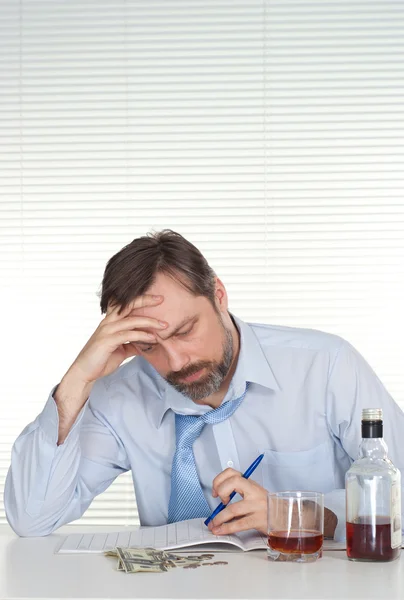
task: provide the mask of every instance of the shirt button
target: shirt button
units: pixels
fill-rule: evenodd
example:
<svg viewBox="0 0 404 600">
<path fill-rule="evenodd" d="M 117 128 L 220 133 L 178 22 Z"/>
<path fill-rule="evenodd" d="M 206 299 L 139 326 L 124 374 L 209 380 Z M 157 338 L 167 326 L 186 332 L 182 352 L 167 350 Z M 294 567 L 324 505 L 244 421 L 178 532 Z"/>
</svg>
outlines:
<svg viewBox="0 0 404 600">
<path fill-rule="evenodd" d="M 228 468 L 229 467 L 233 467 L 234 464 L 233 461 L 229 460 L 227 463 Z"/>
</svg>

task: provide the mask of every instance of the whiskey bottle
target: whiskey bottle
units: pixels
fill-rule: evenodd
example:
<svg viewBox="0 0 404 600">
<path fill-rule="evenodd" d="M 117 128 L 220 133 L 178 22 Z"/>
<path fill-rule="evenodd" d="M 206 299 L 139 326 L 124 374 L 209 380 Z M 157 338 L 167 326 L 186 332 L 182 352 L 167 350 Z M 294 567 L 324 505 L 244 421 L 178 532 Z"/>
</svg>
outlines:
<svg viewBox="0 0 404 600">
<path fill-rule="evenodd" d="M 383 430 L 382 409 L 376 408 L 371 408 L 362 410 L 362 440 L 360 446 L 358 459 L 352 464 L 345 477 L 346 497 L 346 523 L 347 555 L 350 560 L 357 561 L 391 561 L 399 557 L 401 548 L 402 537 L 401 522 L 401 476 L 400 472 L 387 457 L 388 448 L 383 439 Z"/>
</svg>

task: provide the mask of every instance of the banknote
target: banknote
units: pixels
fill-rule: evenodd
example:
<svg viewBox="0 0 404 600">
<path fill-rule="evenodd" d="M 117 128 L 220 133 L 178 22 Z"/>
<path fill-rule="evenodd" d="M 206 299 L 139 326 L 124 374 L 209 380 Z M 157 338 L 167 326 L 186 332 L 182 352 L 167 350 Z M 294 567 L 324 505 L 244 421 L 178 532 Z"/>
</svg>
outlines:
<svg viewBox="0 0 404 600">
<path fill-rule="evenodd" d="M 151 571 L 151 566 L 164 562 L 164 557 L 159 556 L 155 552 L 151 553 L 130 549 L 126 549 L 120 548 L 119 551 L 117 549 L 108 551 L 104 553 L 106 556 L 117 559 L 117 571 L 124 571 L 133 573 L 136 572 L 142 572 Z M 162 572 L 164 569 L 156 567 L 152 572 Z"/>
<path fill-rule="evenodd" d="M 169 567 L 167 559 L 165 559 L 164 554 L 160 551 L 145 548 L 143 549 L 128 549 L 117 547 L 116 550 L 120 561 L 126 573 L 149 572 L 153 572 L 155 573 L 168 571 Z"/>
<path fill-rule="evenodd" d="M 210 553 L 195 554 L 189 555 L 179 554 L 168 551 L 159 550 L 154 548 L 127 548 L 117 547 L 116 549 L 105 552 L 105 555 L 117 559 L 117 570 L 129 573 L 137 573 L 144 572 L 157 573 L 166 572 L 171 569 L 180 567 L 190 569 L 194 569 L 204 565 L 228 564 L 226 561 L 211 562 L 215 555 Z"/>
</svg>

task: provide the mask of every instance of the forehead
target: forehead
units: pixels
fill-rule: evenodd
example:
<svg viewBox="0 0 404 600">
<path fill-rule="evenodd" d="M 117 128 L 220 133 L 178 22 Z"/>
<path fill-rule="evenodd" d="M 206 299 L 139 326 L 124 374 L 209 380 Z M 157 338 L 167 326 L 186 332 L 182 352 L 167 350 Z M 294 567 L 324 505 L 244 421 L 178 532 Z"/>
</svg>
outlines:
<svg viewBox="0 0 404 600">
<path fill-rule="evenodd" d="M 176 325 L 185 316 L 192 316 L 204 310 L 209 302 L 207 298 L 194 296 L 182 285 L 170 277 L 161 273 L 158 274 L 154 283 L 147 291 L 147 294 L 158 295 L 164 296 L 164 300 L 160 305 L 136 310 L 136 314 L 147 316 L 167 321 L 171 325 Z"/>
</svg>

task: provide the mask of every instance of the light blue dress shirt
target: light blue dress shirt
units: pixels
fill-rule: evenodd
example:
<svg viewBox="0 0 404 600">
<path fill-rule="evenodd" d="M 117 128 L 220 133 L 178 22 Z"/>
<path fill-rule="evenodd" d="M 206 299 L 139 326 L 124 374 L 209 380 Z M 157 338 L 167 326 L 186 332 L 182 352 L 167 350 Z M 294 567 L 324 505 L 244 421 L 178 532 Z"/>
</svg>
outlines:
<svg viewBox="0 0 404 600">
<path fill-rule="evenodd" d="M 228 467 L 243 471 L 263 452 L 266 456 L 251 478 L 268 490 L 275 491 L 293 489 L 325 492 L 325 505 L 337 514 L 338 522 L 335 539 L 343 539 L 345 534 L 344 475 L 357 454 L 361 436 L 361 412 L 363 407 L 379 407 L 383 408 L 385 439 L 389 448 L 389 455 L 398 468 L 404 468 L 404 415 L 360 354 L 347 342 L 336 336 L 313 330 L 245 323 L 234 317 L 240 336 L 240 352 L 237 367 L 224 401 L 239 397 L 250 382 L 244 401 L 230 418 L 216 425 L 207 425 L 194 444 L 195 461 L 202 488 L 212 511 L 219 502 L 211 496 L 212 482 L 216 475 Z M 41 414 L 24 429 L 14 444 L 11 465 L 5 485 L 5 506 L 9 523 L 20 536 L 46 535 L 66 523 L 79 518 L 89 506 L 93 498 L 105 490 L 119 474 L 131 469 L 141 525 L 155 526 L 167 523 L 171 468 L 175 447 L 175 412 L 195 415 L 205 413 L 210 407 L 197 405 L 175 390 L 141 357 L 135 357 L 112 374 L 97 381 L 87 401 L 64 443 L 57 447 L 58 415 L 52 392 Z"/>
</svg>

